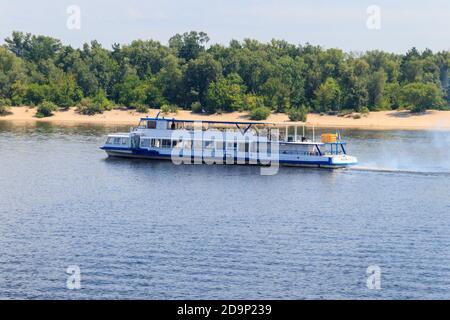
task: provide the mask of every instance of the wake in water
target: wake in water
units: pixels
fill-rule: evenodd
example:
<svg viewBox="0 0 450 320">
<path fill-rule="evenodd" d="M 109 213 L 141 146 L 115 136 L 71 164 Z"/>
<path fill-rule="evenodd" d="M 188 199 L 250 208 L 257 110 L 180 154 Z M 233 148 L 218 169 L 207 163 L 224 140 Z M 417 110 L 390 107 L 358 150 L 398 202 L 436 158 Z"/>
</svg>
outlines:
<svg viewBox="0 0 450 320">
<path fill-rule="evenodd" d="M 429 131 L 422 132 L 404 131 L 398 131 L 394 132 L 378 133 L 376 136 L 372 133 L 367 137 L 356 139 L 352 141 L 352 153 L 360 159 L 359 164 L 348 169 L 352 171 L 379 172 L 397 174 L 409 174 L 422 175 L 445 176 L 450 175 L 450 133 Z"/>
<path fill-rule="evenodd" d="M 347 170 L 354 171 L 378 172 L 389 173 L 407 174 L 426 175 L 435 175 L 439 176 L 448 175 L 450 176 L 450 171 L 440 170 L 430 170 L 410 169 L 388 168 L 388 167 L 366 166 L 355 166 L 347 169 Z"/>
</svg>

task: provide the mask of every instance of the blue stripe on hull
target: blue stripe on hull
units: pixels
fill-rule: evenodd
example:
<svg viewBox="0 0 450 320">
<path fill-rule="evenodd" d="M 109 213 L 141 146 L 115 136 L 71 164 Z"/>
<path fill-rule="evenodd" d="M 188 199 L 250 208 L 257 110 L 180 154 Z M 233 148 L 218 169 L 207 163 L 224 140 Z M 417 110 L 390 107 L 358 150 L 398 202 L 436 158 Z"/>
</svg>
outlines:
<svg viewBox="0 0 450 320">
<path fill-rule="evenodd" d="M 154 150 L 134 149 L 129 148 L 107 147 L 102 147 L 99 149 L 105 150 L 109 156 L 118 157 L 133 158 L 137 158 L 157 160 L 171 160 L 171 155 L 160 154 L 159 152 Z M 345 167 L 349 165 L 343 164 L 335 165 L 331 163 L 331 158 L 327 161 L 312 161 L 290 160 L 279 160 L 279 164 L 287 166 L 308 166 L 319 167 L 334 168 Z M 245 163 L 241 163 L 249 165 L 250 158 L 245 158 Z M 258 164 L 252 163 L 254 165 L 262 165 L 258 160 Z M 237 157 L 234 157 L 234 162 L 237 163 Z M 223 163 L 226 164 L 226 158 L 223 158 Z M 193 161 L 195 157 L 191 156 L 191 160 Z M 244 162 L 243 159 L 239 159 L 240 162 Z"/>
</svg>

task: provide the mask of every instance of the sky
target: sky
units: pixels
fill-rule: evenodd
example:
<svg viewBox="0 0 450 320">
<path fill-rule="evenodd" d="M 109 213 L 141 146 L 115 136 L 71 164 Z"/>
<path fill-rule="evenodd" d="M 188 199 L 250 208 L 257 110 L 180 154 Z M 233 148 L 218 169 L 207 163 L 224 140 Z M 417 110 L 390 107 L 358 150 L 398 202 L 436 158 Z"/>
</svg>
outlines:
<svg viewBox="0 0 450 320">
<path fill-rule="evenodd" d="M 434 51 L 450 50 L 450 0 L 411 0 L 407 1 L 391 0 L 316 0 L 312 1 L 294 0 L 111 0 L 0 0 L 0 43 L 15 30 L 51 36 L 62 40 L 63 44 L 70 44 L 75 47 L 79 47 L 84 43 L 95 39 L 108 48 L 114 43 L 128 43 L 136 39 L 154 39 L 165 43 L 175 34 L 193 30 L 206 32 L 210 38 L 210 44 L 216 43 L 227 44 L 233 39 L 242 40 L 249 37 L 266 43 L 274 38 L 288 41 L 295 44 L 309 43 L 327 48 L 340 48 L 347 51 L 381 50 L 400 53 L 414 47 L 422 50 L 428 47 Z M 67 28 L 67 20 L 73 18 L 73 11 L 67 13 L 68 7 L 73 5 L 80 9 L 79 19 L 70 21 L 79 21 L 79 28 Z"/>
</svg>

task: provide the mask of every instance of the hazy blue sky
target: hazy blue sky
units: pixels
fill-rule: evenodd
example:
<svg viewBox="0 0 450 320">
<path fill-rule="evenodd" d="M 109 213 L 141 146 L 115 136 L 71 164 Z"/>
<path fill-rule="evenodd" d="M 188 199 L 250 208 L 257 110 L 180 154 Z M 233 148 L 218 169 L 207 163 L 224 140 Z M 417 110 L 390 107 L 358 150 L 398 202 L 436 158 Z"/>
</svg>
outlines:
<svg viewBox="0 0 450 320">
<path fill-rule="evenodd" d="M 0 37 L 1 41 L 15 30 L 23 31 L 53 36 L 75 46 L 96 39 L 108 48 L 113 42 L 126 43 L 138 38 L 146 39 L 151 38 L 166 42 L 173 34 L 193 30 L 208 32 L 212 43 L 227 43 L 232 39 L 254 38 L 265 42 L 273 38 L 284 39 L 296 44 L 308 42 L 326 47 L 337 47 L 347 50 L 358 51 L 370 49 L 379 49 L 397 52 L 402 52 L 413 46 L 423 49 L 428 47 L 434 50 L 450 50 L 450 0 L 414 0 L 406 1 L 384 0 L 376 1 L 356 0 L 338 1 L 316 0 L 312 1 L 292 0 L 149 0 L 38 0 L 34 1 L 16 0 L 0 0 Z M 78 5 L 81 10 L 81 30 L 70 30 L 65 27 L 68 16 L 66 10 L 69 5 Z M 367 28 L 366 23 L 368 16 L 366 11 L 369 5 L 378 5 L 381 10 L 381 30 L 371 30 Z"/>
</svg>

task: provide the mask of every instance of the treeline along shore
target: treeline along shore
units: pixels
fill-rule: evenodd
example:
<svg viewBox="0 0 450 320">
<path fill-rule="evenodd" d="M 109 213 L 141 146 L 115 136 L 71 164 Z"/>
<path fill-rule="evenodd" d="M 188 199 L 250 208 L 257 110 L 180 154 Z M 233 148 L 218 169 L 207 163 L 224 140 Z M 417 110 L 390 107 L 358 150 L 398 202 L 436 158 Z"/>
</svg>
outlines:
<svg viewBox="0 0 450 320">
<path fill-rule="evenodd" d="M 239 120 L 243 118 L 278 122 L 299 121 L 326 125 L 389 127 L 397 123 L 399 127 L 436 127 L 445 128 L 448 124 L 448 113 L 443 111 L 450 109 L 450 86 L 449 81 L 450 51 L 434 52 L 428 49 L 421 52 L 414 48 L 402 54 L 374 51 L 359 53 L 346 53 L 339 49 L 327 49 L 309 44 L 297 45 L 279 40 L 263 43 L 249 39 L 242 41 L 232 40 L 228 45 L 210 44 L 207 33 L 193 32 L 174 35 L 166 45 L 154 40 L 137 40 L 129 44 L 115 44 L 108 50 L 95 40 L 77 49 L 51 37 L 13 31 L 0 47 L 0 114 L 4 119 L 21 120 L 51 117 L 55 119 L 81 121 L 113 120 L 120 116 L 126 123 L 129 116 L 137 117 L 156 110 L 172 116 L 231 119 Z"/>
<path fill-rule="evenodd" d="M 314 113 L 308 113 L 306 122 L 296 121 L 291 121 L 286 113 L 271 113 L 266 120 L 281 128 L 288 126 L 298 126 L 330 128 L 343 128 L 377 130 L 437 130 L 450 131 L 450 111 L 431 110 L 421 113 L 412 113 L 407 110 L 400 111 L 399 110 L 370 112 L 367 116 L 356 113 L 351 113 L 343 115 L 333 115 Z M 136 126 L 140 118 L 148 116 L 153 117 L 159 113 L 161 109 L 149 109 L 147 113 L 142 113 L 124 108 L 115 108 L 102 113 L 89 116 L 80 114 L 77 109 L 72 107 L 67 110 L 54 112 L 53 116 L 40 118 L 36 117 L 37 108 L 25 107 L 14 107 L 9 114 L 1 118 L 0 121 L 7 121 L 17 126 L 37 122 L 50 122 L 59 125 L 70 126 L 84 124 L 92 124 L 106 126 Z M 200 114 L 194 113 L 189 110 L 180 110 L 175 113 L 160 113 L 160 117 L 205 121 L 209 120 L 230 121 L 250 121 L 248 112 L 232 112 L 220 114 Z"/>
</svg>

